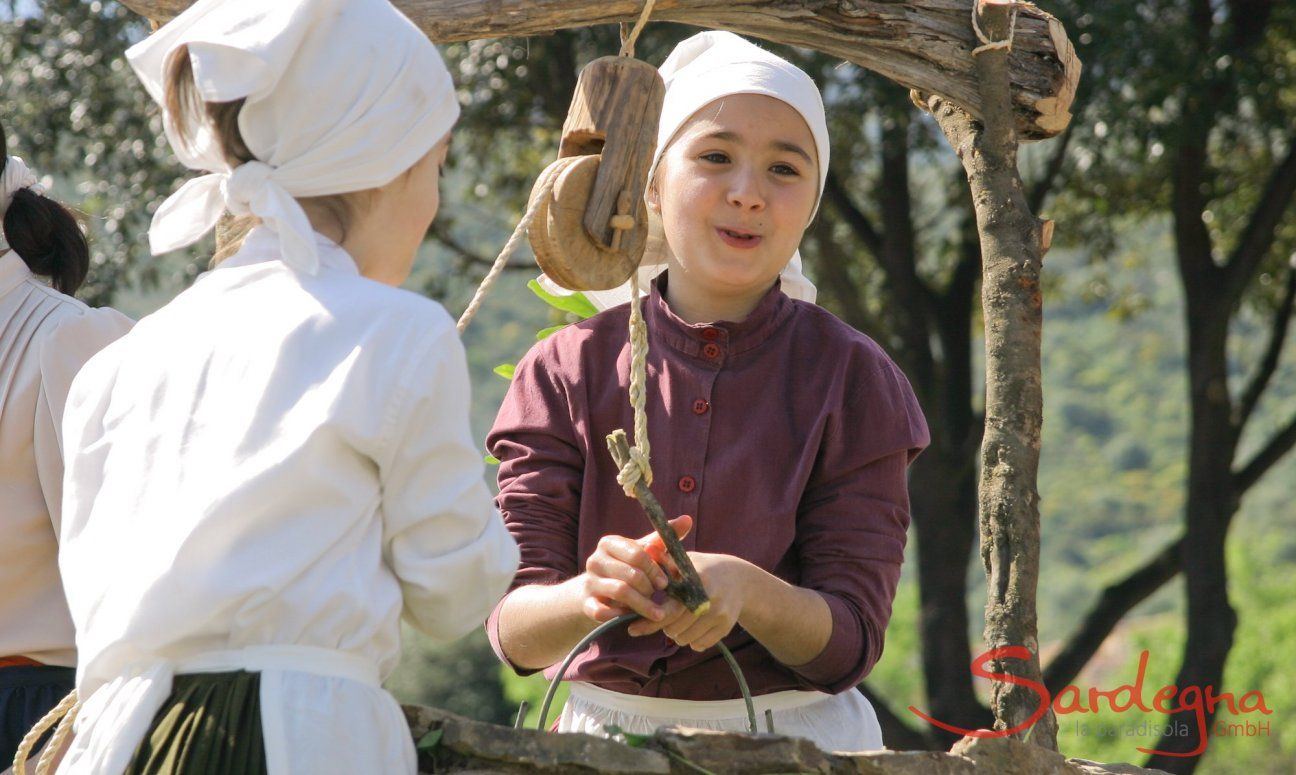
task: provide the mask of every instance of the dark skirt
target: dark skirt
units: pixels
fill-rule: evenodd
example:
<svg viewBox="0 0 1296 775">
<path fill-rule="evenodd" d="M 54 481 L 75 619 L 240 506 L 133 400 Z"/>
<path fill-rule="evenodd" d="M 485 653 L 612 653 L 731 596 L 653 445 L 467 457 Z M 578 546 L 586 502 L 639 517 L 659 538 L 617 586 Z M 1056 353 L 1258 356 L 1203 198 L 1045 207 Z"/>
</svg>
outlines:
<svg viewBox="0 0 1296 775">
<path fill-rule="evenodd" d="M 264 775 L 266 770 L 259 695 L 259 673 L 236 671 L 179 675 L 174 678 L 172 692 L 155 717 L 149 732 L 141 743 L 125 775 Z"/>
<path fill-rule="evenodd" d="M 0 668 L 0 770 L 9 767 L 25 734 L 48 712 L 62 700 L 75 687 L 75 669 L 51 666 L 12 666 Z M 52 733 L 47 733 L 33 750 L 38 751 Z"/>
</svg>

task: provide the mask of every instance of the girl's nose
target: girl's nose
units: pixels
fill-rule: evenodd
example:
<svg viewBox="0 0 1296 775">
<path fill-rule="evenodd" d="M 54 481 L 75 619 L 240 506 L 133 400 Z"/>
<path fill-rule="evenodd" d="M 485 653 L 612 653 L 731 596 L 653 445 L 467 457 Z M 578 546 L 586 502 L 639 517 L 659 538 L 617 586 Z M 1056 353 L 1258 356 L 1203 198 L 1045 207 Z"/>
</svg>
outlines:
<svg viewBox="0 0 1296 775">
<path fill-rule="evenodd" d="M 759 177 L 755 170 L 745 169 L 735 172 L 731 179 L 728 200 L 730 204 L 744 210 L 758 211 L 764 208 L 765 200 L 761 189 Z"/>
</svg>

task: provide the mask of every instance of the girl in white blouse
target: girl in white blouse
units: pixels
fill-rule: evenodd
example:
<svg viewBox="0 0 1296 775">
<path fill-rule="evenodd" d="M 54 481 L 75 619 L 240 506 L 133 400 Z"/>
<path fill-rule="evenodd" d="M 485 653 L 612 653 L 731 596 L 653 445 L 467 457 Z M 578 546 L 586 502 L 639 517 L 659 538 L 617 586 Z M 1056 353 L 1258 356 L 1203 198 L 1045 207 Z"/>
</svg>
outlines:
<svg viewBox="0 0 1296 775">
<path fill-rule="evenodd" d="M 9 764 L 25 731 L 73 688 L 75 657 L 73 630 L 58 573 L 57 552 L 63 468 L 60 420 L 72 377 L 92 354 L 130 329 L 130 320 L 111 309 L 91 309 L 71 296 L 84 281 L 89 263 L 88 246 L 73 217 L 61 204 L 44 196 L 34 175 L 20 158 L 9 156 L 4 126 L 0 126 L 0 215 L 4 220 L 0 245 L 0 651 L 0 767 Z"/>
<path fill-rule="evenodd" d="M 212 173 L 189 182 L 159 209 L 149 236 L 155 252 L 189 244 L 208 230 L 225 209 L 258 222 L 238 251 L 88 364 L 72 389 L 65 426 L 69 458 L 60 562 L 79 643 L 78 689 L 83 703 L 61 773 L 415 773 L 415 752 L 402 711 L 380 684 L 398 660 L 401 616 L 436 639 L 452 640 L 480 625 L 515 573 L 519 556 L 483 481 L 482 454 L 469 434 L 467 362 L 452 321 L 440 304 L 398 288 L 438 207 L 437 183 L 458 109 L 447 70 L 427 38 L 385 0 L 202 0 L 127 53 L 129 61 L 163 111 L 169 140 L 185 165 Z"/>
</svg>

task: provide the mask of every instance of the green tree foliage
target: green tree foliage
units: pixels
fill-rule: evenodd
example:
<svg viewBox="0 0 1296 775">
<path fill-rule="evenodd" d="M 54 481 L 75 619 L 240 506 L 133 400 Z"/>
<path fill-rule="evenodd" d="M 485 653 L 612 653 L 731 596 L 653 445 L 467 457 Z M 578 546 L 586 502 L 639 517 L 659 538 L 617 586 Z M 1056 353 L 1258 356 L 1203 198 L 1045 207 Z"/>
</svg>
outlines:
<svg viewBox="0 0 1296 775">
<path fill-rule="evenodd" d="M 1296 417 L 1289 412 L 1277 424 L 1257 422 L 1280 367 L 1296 289 L 1296 220 L 1288 217 L 1296 191 L 1296 7 L 1269 0 L 1194 1 L 1140 2 L 1096 10 L 1081 4 L 1056 3 L 1080 33 L 1081 56 L 1090 63 L 1083 110 L 1072 132 L 1071 187 L 1061 209 L 1095 245 L 1122 225 L 1122 217 L 1168 216 L 1173 237 L 1171 256 L 1183 293 L 1189 404 L 1183 538 L 1145 567 L 1183 568 L 1186 575 L 1187 631 L 1177 685 L 1219 685 L 1236 635 L 1237 617 L 1229 595 L 1225 540 L 1244 495 L 1296 445 Z M 1158 755 L 1148 759 L 1151 766 L 1190 773 L 1201 759 Z M 1239 347 L 1229 334 L 1255 325 L 1251 315 L 1263 320 L 1257 345 Z M 1166 581 L 1167 574 L 1134 574 L 1147 582 L 1125 598 L 1135 602 Z M 1196 735 L 1164 740 L 1160 749 L 1183 753 L 1199 747 Z M 1108 600 L 1109 614 L 1122 608 Z"/>
<path fill-rule="evenodd" d="M 148 33 L 148 23 L 116 2 L 72 0 L 45 0 L 35 13 L 30 6 L 6 0 L 7 12 L 0 17 L 0 99 L 11 148 L 54 184 L 50 195 L 75 205 L 84 213 L 93 256 L 90 276 L 80 295 L 93 304 L 110 303 L 116 290 L 130 286 L 152 287 L 166 268 L 192 278 L 200 266 L 195 256 L 210 255 L 210 245 L 167 261 L 152 260 L 144 237 L 152 214 L 185 174 L 171 153 L 163 135 L 160 117 L 123 57 L 125 49 Z"/>
</svg>

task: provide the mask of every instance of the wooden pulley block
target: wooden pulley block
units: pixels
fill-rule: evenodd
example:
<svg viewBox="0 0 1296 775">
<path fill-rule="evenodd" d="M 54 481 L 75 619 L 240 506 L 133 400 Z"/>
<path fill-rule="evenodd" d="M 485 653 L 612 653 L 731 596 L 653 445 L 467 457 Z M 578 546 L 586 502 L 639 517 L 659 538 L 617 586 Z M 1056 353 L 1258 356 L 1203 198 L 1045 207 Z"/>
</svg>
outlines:
<svg viewBox="0 0 1296 775">
<path fill-rule="evenodd" d="M 527 234 L 540 267 L 557 283 L 573 290 L 604 290 L 626 283 L 641 262 L 647 239 L 648 223 L 643 197 L 654 152 L 664 90 L 662 79 L 653 66 L 630 57 L 612 56 L 594 60 L 582 70 L 563 130 L 559 159 L 537 183 L 532 196 L 538 196 L 549 174 L 556 175 L 550 196 L 540 203 Z"/>
</svg>

